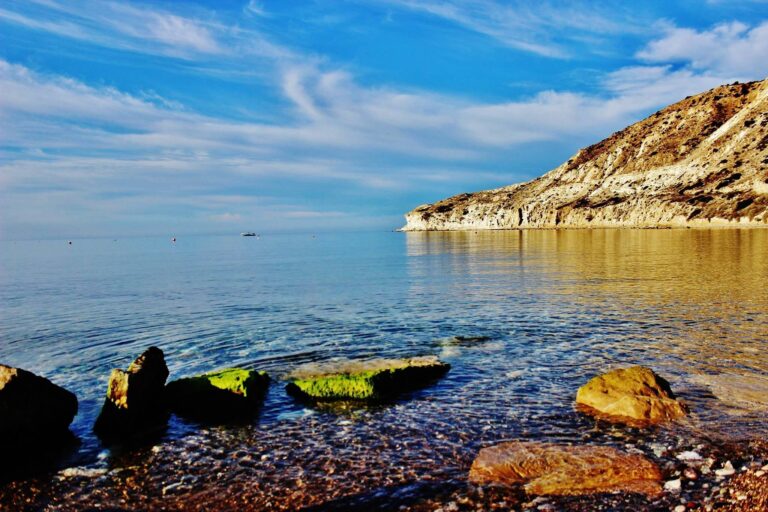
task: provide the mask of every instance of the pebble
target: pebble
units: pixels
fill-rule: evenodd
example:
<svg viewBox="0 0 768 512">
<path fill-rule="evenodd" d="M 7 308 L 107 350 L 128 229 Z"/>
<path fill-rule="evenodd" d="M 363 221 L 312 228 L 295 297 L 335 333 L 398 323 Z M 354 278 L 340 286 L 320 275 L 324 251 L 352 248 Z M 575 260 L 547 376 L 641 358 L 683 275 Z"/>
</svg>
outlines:
<svg viewBox="0 0 768 512">
<path fill-rule="evenodd" d="M 755 471 L 755 476 L 760 477 L 764 476 L 766 473 L 767 472 L 761 469 L 756 472 Z"/>
<path fill-rule="evenodd" d="M 664 487 L 665 490 L 674 491 L 679 491 L 681 488 L 681 480 L 679 479 L 674 479 L 676 480 L 672 480 L 665 482 Z"/>
<path fill-rule="evenodd" d="M 683 476 L 689 480 L 695 480 L 699 477 L 695 469 L 688 467 L 683 470 Z"/>
<path fill-rule="evenodd" d="M 679 505 L 674 508 L 674 512 L 685 512 L 686 508 L 686 506 L 681 504 L 682 505 Z"/>
<path fill-rule="evenodd" d="M 721 469 L 715 470 L 715 474 L 718 476 L 730 476 L 734 474 L 735 470 L 731 462 L 727 461 L 723 466 Z"/>
<path fill-rule="evenodd" d="M 684 451 L 677 455 L 676 459 L 683 461 L 697 461 L 702 460 L 702 456 L 698 453 L 694 451 Z"/>
</svg>

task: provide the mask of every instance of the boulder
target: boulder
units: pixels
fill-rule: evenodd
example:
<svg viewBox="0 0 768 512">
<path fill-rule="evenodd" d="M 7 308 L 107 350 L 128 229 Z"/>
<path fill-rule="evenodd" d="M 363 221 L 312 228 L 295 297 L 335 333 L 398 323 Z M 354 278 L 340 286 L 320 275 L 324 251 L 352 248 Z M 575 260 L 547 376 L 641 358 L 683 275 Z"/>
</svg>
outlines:
<svg viewBox="0 0 768 512">
<path fill-rule="evenodd" d="M 110 377 L 105 401 L 94 428 L 95 432 L 103 439 L 117 438 L 131 436 L 165 423 L 167 419 L 164 400 L 164 385 L 169 373 L 164 358 L 163 351 L 156 347 L 150 347 L 133 362 L 126 371 L 118 369 L 113 370 Z"/>
<path fill-rule="evenodd" d="M 469 477 L 472 482 L 478 484 L 496 483 L 505 484 L 522 484 L 527 493 L 537 495 L 578 495 L 622 491 L 654 496 L 661 493 L 662 472 L 654 463 L 641 455 L 629 454 L 610 447 L 594 446 L 575 446 L 535 442 L 507 442 L 481 450 L 471 466 Z"/>
<path fill-rule="evenodd" d="M 171 381 L 166 387 L 166 398 L 169 409 L 179 415 L 197 419 L 216 421 L 249 416 L 257 409 L 267 391 L 270 379 L 266 373 L 253 370 L 231 368 Z"/>
<path fill-rule="evenodd" d="M 677 400 L 668 382 L 646 367 L 635 366 L 629 368 L 615 370 L 593 378 L 578 390 L 576 402 L 584 412 L 616 422 L 639 426 L 658 423 L 684 416 L 687 412 L 686 406 Z"/>
<path fill-rule="evenodd" d="M 346 361 L 319 368 L 306 367 L 295 372 L 291 377 L 292 381 L 285 387 L 288 393 L 298 398 L 313 401 L 358 400 L 375 401 L 389 398 L 401 393 L 424 387 L 442 376 L 450 369 L 450 365 L 439 360 L 433 356 L 426 356 L 406 359 L 381 359 L 362 361 Z"/>
<path fill-rule="evenodd" d="M 67 437 L 71 435 L 68 429 L 78 409 L 78 401 L 74 394 L 44 378 L 22 369 L 0 365 L 0 445 L 15 445 L 26 440 L 34 440 L 40 437 Z"/>
</svg>

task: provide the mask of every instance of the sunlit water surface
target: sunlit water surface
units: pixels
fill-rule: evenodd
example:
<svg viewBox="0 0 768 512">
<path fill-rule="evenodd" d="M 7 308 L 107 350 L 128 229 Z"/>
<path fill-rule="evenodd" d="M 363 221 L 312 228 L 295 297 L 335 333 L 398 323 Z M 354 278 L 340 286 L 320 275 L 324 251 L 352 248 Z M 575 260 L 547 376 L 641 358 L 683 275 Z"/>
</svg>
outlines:
<svg viewBox="0 0 768 512">
<path fill-rule="evenodd" d="M 766 431 L 768 420 L 760 404 L 768 372 L 768 230 L 589 230 L 571 231 L 278 235 L 249 238 L 233 236 L 140 239 L 3 242 L 0 246 L 0 362 L 29 369 L 77 393 L 81 406 L 71 430 L 84 441 L 70 463 L 97 466 L 189 464 L 175 473 L 223 474 L 230 492 L 265 482 L 307 489 L 309 504 L 413 481 L 459 479 L 479 447 L 502 440 L 521 438 L 623 444 L 634 434 L 620 430 L 594 431 L 594 422 L 573 409 L 575 390 L 595 373 L 632 364 L 649 365 L 668 379 L 693 413 L 678 427 L 716 437 L 750 437 Z M 125 367 L 150 344 L 163 348 L 172 378 L 235 365 L 266 370 L 276 379 L 259 416 L 250 426 L 204 428 L 172 417 L 170 429 L 152 450 L 136 454 L 105 450 L 91 433 L 111 368 Z M 294 402 L 285 395 L 280 379 L 300 364 L 338 358 L 397 357 L 435 354 L 453 366 L 441 382 L 393 404 L 366 409 L 316 410 Z M 167 487 L 174 471 L 146 469 L 146 486 Z M 224 453 L 235 453 L 235 470 L 224 465 Z M 473 341 L 456 341 L 455 336 L 478 338 Z"/>
</svg>

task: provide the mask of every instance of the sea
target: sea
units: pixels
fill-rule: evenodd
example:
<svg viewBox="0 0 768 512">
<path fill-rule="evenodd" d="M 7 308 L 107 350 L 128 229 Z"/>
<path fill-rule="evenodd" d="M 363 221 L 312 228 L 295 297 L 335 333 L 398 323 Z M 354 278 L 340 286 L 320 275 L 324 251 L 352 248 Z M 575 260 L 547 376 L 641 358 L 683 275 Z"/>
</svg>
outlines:
<svg viewBox="0 0 768 512">
<path fill-rule="evenodd" d="M 267 509 L 375 502 L 388 509 L 443 488 L 461 497 L 469 465 L 480 447 L 511 440 L 606 444 L 651 453 L 659 446 L 684 448 L 763 435 L 768 429 L 768 229 L 603 230 L 330 233 L 196 236 L 85 239 L 0 242 L 0 363 L 27 369 L 76 393 L 80 409 L 70 429 L 81 443 L 63 458 L 53 472 L 75 467 L 90 481 L 65 489 L 71 503 L 126 503 L 152 508 L 153 499 L 217 503 L 216 499 Z M 266 370 L 274 380 L 257 417 L 243 425 L 202 425 L 172 416 L 167 431 L 143 447 L 104 446 L 92 432 L 112 368 L 124 368 L 150 345 L 162 348 L 172 379 L 232 366 Z M 413 357 L 434 354 L 453 368 L 440 382 L 386 404 L 315 407 L 294 400 L 284 392 L 285 378 L 299 366 L 349 359 Z M 670 382 L 674 391 L 690 407 L 690 416 L 674 424 L 645 431 L 597 422 L 574 408 L 575 390 L 598 372 L 633 365 L 647 365 Z"/>
</svg>

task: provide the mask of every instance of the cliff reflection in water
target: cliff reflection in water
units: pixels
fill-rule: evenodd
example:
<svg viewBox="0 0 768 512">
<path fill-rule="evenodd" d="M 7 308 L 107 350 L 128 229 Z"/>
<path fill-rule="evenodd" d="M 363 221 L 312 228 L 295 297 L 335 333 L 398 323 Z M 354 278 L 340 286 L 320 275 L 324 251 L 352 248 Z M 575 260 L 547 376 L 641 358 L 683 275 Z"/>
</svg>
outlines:
<svg viewBox="0 0 768 512">
<path fill-rule="evenodd" d="M 483 304 L 492 315 L 511 315 L 505 320 L 523 336 L 527 335 L 526 323 L 539 322 L 542 342 L 557 335 L 548 336 L 546 325 L 572 328 L 576 317 L 585 339 L 571 348 L 584 351 L 584 366 L 647 364 L 671 373 L 691 388 L 687 391 L 707 402 L 705 409 L 713 407 L 711 392 L 719 397 L 718 406 L 731 408 L 730 412 L 768 408 L 768 253 L 768 230 L 553 230 L 547 231 L 465 232 L 427 232 L 406 234 L 410 270 L 420 288 L 412 291 L 415 295 L 439 293 L 422 287 L 440 287 L 442 282 L 451 282 L 456 295 L 465 295 L 468 308 Z M 450 279 L 441 279 L 441 274 L 452 274 Z M 526 303 L 536 311 L 525 310 Z"/>
</svg>

